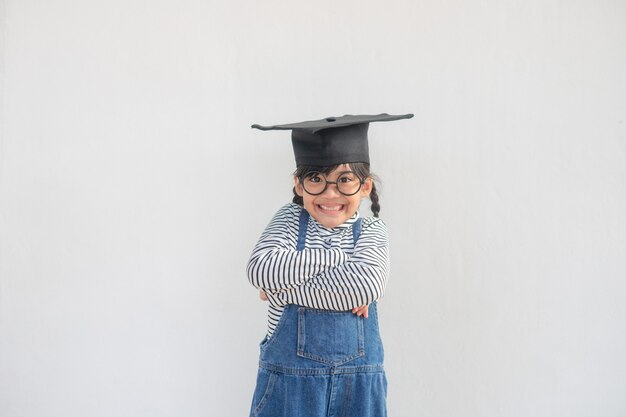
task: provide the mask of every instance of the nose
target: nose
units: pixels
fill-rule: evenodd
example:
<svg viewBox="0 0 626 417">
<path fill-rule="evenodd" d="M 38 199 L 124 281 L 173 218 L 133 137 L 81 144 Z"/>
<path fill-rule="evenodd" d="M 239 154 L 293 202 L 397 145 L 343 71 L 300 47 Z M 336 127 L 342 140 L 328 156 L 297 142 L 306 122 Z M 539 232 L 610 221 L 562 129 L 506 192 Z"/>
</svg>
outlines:
<svg viewBox="0 0 626 417">
<path fill-rule="evenodd" d="M 322 194 L 325 195 L 329 194 L 333 196 L 337 196 L 341 194 L 338 190 L 338 184 L 335 182 L 327 182 L 326 187 L 326 188 Z"/>
</svg>

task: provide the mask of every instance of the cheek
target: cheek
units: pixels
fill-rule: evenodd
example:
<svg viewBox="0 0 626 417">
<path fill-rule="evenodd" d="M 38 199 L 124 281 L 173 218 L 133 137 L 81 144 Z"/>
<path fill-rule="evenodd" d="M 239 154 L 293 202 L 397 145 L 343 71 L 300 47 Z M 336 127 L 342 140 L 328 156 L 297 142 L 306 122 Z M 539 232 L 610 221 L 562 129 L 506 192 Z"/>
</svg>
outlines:
<svg viewBox="0 0 626 417">
<path fill-rule="evenodd" d="M 310 195 L 306 194 L 301 194 L 302 198 L 303 198 L 303 202 L 305 206 L 310 207 L 314 206 L 314 201 L 312 197 Z"/>
<path fill-rule="evenodd" d="M 357 211 L 362 201 L 362 199 L 360 196 L 356 198 L 350 200 L 350 206 L 356 209 Z"/>
</svg>

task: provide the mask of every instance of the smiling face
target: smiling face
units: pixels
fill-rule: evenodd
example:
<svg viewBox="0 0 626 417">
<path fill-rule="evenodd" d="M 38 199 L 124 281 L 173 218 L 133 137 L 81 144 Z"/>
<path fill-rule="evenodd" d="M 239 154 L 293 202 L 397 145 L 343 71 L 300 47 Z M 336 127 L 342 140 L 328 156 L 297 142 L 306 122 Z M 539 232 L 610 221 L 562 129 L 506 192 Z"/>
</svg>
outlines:
<svg viewBox="0 0 626 417">
<path fill-rule="evenodd" d="M 339 181 L 346 182 L 346 177 L 351 177 L 347 173 L 351 171 L 349 164 L 342 164 L 326 175 L 319 174 L 319 178 L 313 177 L 314 178 L 306 177 L 314 183 L 321 181 L 325 178 L 329 183 L 326 188 L 321 194 L 315 195 L 309 194 L 298 177 L 294 177 L 295 189 L 296 193 L 303 198 L 304 207 L 313 218 L 324 227 L 331 228 L 339 226 L 352 217 L 359 208 L 361 199 L 369 196 L 372 186 L 372 181 L 371 176 L 365 179 L 359 191 L 353 195 L 349 196 L 340 193 L 336 184 L 330 184 Z M 342 190 L 346 190 L 345 186 L 342 185 Z"/>
</svg>

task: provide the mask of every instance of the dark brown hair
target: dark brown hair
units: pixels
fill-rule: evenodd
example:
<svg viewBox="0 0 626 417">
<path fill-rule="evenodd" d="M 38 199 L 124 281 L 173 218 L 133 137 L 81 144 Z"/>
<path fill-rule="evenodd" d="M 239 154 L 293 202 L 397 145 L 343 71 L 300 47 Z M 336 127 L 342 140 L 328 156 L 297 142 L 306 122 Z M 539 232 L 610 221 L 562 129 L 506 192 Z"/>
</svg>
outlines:
<svg viewBox="0 0 626 417">
<path fill-rule="evenodd" d="M 370 209 L 375 218 L 379 216 L 380 208 L 379 199 L 374 179 L 376 178 L 370 171 L 369 164 L 363 163 L 348 163 L 350 169 L 364 182 L 368 177 L 372 177 L 372 186 L 369 198 L 371 202 L 371 206 Z M 310 173 L 315 172 L 319 172 L 325 175 L 329 174 L 340 166 L 341 164 L 324 167 L 306 166 L 299 166 L 293 174 L 297 178 L 301 179 L 305 177 Z M 303 206 L 303 198 L 297 194 L 294 185 L 293 192 L 294 196 L 292 202 Z"/>
</svg>

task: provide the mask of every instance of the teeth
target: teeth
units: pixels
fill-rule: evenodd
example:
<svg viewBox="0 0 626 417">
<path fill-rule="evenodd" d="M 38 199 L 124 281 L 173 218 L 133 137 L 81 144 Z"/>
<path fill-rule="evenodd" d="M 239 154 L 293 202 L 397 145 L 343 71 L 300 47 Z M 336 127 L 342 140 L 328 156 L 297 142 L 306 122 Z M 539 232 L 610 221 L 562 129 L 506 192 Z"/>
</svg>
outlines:
<svg viewBox="0 0 626 417">
<path fill-rule="evenodd" d="M 332 206 L 320 205 L 321 208 L 325 210 L 333 211 L 337 211 L 341 209 L 342 207 L 342 205 Z"/>
</svg>

